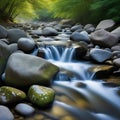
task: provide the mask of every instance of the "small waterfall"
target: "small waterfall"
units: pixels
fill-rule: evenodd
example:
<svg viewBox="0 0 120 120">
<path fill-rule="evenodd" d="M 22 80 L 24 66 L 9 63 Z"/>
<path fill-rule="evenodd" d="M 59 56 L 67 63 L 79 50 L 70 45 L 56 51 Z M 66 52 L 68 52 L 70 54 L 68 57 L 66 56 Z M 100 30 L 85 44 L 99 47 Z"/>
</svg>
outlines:
<svg viewBox="0 0 120 120">
<path fill-rule="evenodd" d="M 45 58 L 48 60 L 58 61 L 67 62 L 71 62 L 72 60 L 73 54 L 74 56 L 74 50 L 76 49 L 72 48 L 58 47 L 56 47 L 52 45 L 53 46 L 48 46 L 40 48 L 41 49 L 45 52 Z"/>
<path fill-rule="evenodd" d="M 82 63 L 78 61 L 73 61 L 74 54 L 75 52 L 75 48 L 71 47 L 67 47 L 57 46 L 50 45 L 52 46 L 47 46 L 39 48 L 43 50 L 45 54 L 45 58 L 49 61 L 56 65 L 57 66 L 62 69 L 64 69 L 64 72 L 59 72 L 56 78 L 56 80 L 62 81 L 65 80 L 65 81 L 77 79 L 80 80 L 85 80 L 92 79 L 92 75 L 87 70 L 91 65 L 82 62 Z M 72 74 L 74 76 L 68 76 L 68 73 Z"/>
</svg>

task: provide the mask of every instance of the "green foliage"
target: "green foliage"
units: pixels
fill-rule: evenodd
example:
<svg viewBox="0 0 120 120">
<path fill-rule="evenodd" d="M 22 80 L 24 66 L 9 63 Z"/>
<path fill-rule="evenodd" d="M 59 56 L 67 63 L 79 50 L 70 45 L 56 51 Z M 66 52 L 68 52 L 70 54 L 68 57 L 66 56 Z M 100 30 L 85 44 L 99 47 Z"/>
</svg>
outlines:
<svg viewBox="0 0 120 120">
<path fill-rule="evenodd" d="M 40 16 L 37 18 L 37 20 L 42 21 L 50 21 L 54 20 L 53 14 L 46 9 L 42 9 L 36 13 Z"/>
<path fill-rule="evenodd" d="M 120 11 L 119 13 L 120 9 L 120 1 L 118 0 L 94 0 L 94 2 L 91 6 L 91 9 L 93 13 L 93 17 L 97 19 L 97 20 L 108 19 L 112 19 L 116 21 L 116 22 L 120 22 Z"/>
<path fill-rule="evenodd" d="M 43 0 L 1 0 L 0 3 L 0 19 L 2 19 L 6 21 L 8 20 L 13 21 L 15 17 L 19 15 L 24 17 L 27 18 L 25 17 L 30 17 L 30 16 L 34 18 L 34 17 L 38 16 L 36 15 L 36 11 L 42 8 L 43 4 Z"/>
<path fill-rule="evenodd" d="M 17 15 L 19 19 L 20 18 L 28 19 L 26 18 L 33 19 L 33 18 L 38 19 L 48 21 L 52 20 L 54 15 L 54 18 L 68 18 L 82 23 L 96 23 L 103 19 L 113 19 L 118 22 L 120 22 L 120 7 L 119 0 L 0 0 L 0 19 L 6 20 L 10 20 L 11 22 Z"/>
<path fill-rule="evenodd" d="M 90 13 L 90 9 L 88 8 L 90 8 L 90 4 L 91 4 L 93 0 L 56 0 L 53 2 L 55 3 L 51 5 L 51 10 L 54 14 L 55 17 L 68 18 L 72 19 L 76 21 L 80 21 L 84 23 L 88 21 Z"/>
<path fill-rule="evenodd" d="M 119 22 L 120 20 L 120 6 L 119 2 L 120 2 L 119 0 L 54 0 L 50 10 L 54 13 L 54 17 L 69 18 L 73 20 L 78 21 L 82 23 L 96 23 L 103 19 L 114 19 L 114 20 Z"/>
</svg>

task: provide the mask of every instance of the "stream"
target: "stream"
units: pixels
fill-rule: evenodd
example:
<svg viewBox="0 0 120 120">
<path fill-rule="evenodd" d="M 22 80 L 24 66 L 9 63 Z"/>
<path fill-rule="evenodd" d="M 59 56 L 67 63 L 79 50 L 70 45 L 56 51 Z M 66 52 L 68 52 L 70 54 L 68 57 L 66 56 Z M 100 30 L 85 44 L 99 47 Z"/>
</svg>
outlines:
<svg viewBox="0 0 120 120">
<path fill-rule="evenodd" d="M 81 62 L 73 59 L 74 55 L 74 48 L 61 47 L 51 46 L 46 46 L 38 48 L 42 50 L 43 50 L 45 54 L 45 59 L 46 59 L 50 62 L 56 65 L 60 68 L 60 72 L 58 73 L 54 79 L 52 87 L 56 90 L 56 99 L 54 103 L 54 107 L 47 111 L 47 114 L 50 113 L 49 115 L 53 115 L 51 119 L 59 120 L 57 119 L 60 118 L 60 120 L 119 120 L 120 118 L 120 98 L 118 94 L 117 95 L 117 90 L 119 90 L 119 87 L 115 86 L 116 87 L 104 85 L 107 84 L 102 80 L 93 80 L 94 73 L 89 73 L 88 70 L 93 65 L 87 62 Z"/>
</svg>

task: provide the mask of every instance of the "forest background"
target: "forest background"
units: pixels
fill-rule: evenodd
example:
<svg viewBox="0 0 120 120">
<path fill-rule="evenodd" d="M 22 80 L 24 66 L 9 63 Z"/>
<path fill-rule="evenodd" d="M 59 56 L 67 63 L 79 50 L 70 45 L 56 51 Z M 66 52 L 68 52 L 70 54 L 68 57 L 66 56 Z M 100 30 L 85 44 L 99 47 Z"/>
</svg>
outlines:
<svg viewBox="0 0 120 120">
<path fill-rule="evenodd" d="M 50 21 L 62 19 L 70 19 L 73 21 L 78 22 L 83 24 L 90 23 L 94 23 L 94 24 L 101 20 L 106 19 L 112 19 L 116 21 L 116 23 L 120 23 L 120 1 L 118 0 L 0 0 L 0 21 L 9 22 L 18 22 L 31 20 L 34 21 Z"/>
</svg>

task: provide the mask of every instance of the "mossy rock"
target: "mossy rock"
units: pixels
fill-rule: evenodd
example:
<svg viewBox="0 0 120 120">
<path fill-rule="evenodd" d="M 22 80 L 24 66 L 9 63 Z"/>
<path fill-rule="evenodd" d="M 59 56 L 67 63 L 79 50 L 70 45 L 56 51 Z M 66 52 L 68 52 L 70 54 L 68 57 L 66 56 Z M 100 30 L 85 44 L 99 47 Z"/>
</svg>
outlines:
<svg viewBox="0 0 120 120">
<path fill-rule="evenodd" d="M 54 100 L 55 96 L 55 91 L 51 88 L 41 86 L 37 85 L 32 85 L 29 90 L 28 93 L 28 97 L 29 99 L 32 103 L 42 107 L 46 106 L 45 107 L 50 105 Z"/>
<path fill-rule="evenodd" d="M 2 86 L 1 88 L 0 86 L 0 104 L 8 104 L 17 102 L 21 101 L 26 98 L 26 94 L 22 91 L 18 89 L 11 87 L 6 86 Z"/>
</svg>

